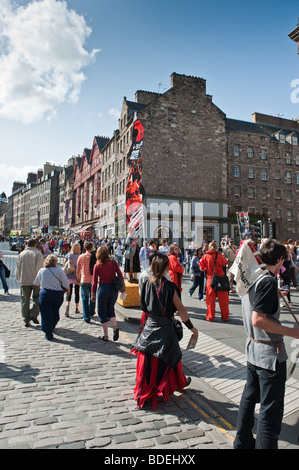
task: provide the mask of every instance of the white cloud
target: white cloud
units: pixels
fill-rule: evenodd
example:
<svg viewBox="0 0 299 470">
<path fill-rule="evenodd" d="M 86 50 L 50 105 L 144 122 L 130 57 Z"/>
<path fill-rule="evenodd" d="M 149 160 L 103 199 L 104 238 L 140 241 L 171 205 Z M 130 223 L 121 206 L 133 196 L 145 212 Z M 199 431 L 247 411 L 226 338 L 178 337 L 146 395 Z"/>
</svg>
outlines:
<svg viewBox="0 0 299 470">
<path fill-rule="evenodd" d="M 0 163 L 0 194 L 3 190 L 6 193 L 7 197 L 11 195 L 12 191 L 13 181 L 24 182 L 26 183 L 28 173 L 32 172 L 36 173 L 38 169 L 43 167 L 43 165 L 37 166 L 28 165 L 26 166 L 20 166 L 5 164 Z"/>
<path fill-rule="evenodd" d="M 110 108 L 112 109 L 109 109 L 108 113 L 115 118 L 119 119 L 120 117 L 121 112 L 118 110 L 114 108 Z"/>
<path fill-rule="evenodd" d="M 82 69 L 92 63 L 98 50 L 86 51 L 84 45 L 91 32 L 91 28 L 87 26 L 84 18 L 73 11 L 68 9 L 65 1 L 55 0 L 34 0 L 26 6 L 14 9 L 10 0 L 1 0 L 0 11 L 0 46 L 2 50 L 0 57 L 0 117 L 20 121 L 24 123 L 30 123 L 44 118 L 51 119 L 55 114 L 58 105 L 67 102 L 73 103 L 77 101 L 80 93 L 82 84 L 85 79 Z"/>
</svg>

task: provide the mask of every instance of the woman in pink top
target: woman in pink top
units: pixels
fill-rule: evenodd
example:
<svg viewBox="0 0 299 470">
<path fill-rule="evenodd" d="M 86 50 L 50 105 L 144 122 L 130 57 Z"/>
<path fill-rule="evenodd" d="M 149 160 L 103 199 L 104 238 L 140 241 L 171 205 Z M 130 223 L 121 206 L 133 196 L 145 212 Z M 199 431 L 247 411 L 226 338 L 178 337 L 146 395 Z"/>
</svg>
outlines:
<svg viewBox="0 0 299 470">
<path fill-rule="evenodd" d="M 100 340 L 108 341 L 108 321 L 110 321 L 113 327 L 114 332 L 113 335 L 113 340 L 116 341 L 119 336 L 119 331 L 116 320 L 114 306 L 118 296 L 118 293 L 114 285 L 115 271 L 123 280 L 123 276 L 117 263 L 109 258 L 109 251 L 107 246 L 104 245 L 99 247 L 96 254 L 97 262 L 93 270 L 92 293 L 91 301 L 95 301 L 96 293 L 97 291 L 97 305 L 98 315 L 104 331 L 104 335 L 99 337 Z M 100 288 L 97 289 L 98 283 Z"/>
</svg>

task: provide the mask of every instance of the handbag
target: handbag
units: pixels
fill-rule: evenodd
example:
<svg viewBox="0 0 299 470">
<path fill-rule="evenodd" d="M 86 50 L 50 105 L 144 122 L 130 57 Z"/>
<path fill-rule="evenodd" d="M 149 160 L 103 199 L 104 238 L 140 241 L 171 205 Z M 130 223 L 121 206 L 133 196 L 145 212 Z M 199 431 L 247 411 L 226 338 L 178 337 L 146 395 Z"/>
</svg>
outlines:
<svg viewBox="0 0 299 470">
<path fill-rule="evenodd" d="M 54 277 L 59 280 L 60 284 L 61 284 L 61 288 L 62 288 L 64 293 L 68 292 L 66 291 L 68 290 L 64 287 L 63 286 L 61 281 L 53 272 L 50 267 L 48 268 Z"/>
<path fill-rule="evenodd" d="M 178 341 L 182 341 L 181 340 L 183 337 L 183 329 L 182 324 L 178 319 L 174 320 L 174 327 L 176 335 L 177 335 Z"/>
<path fill-rule="evenodd" d="M 124 293 L 126 289 L 125 284 L 123 280 L 117 273 L 114 264 L 115 273 L 114 282 L 114 286 L 118 292 Z M 114 260 L 113 263 L 116 263 Z"/>
<path fill-rule="evenodd" d="M 228 277 L 225 275 L 215 275 L 215 269 L 218 253 L 216 253 L 213 276 L 210 283 L 210 287 L 214 289 L 216 291 L 229 291 L 230 288 L 229 281 Z"/>
<path fill-rule="evenodd" d="M 72 264 L 71 260 L 67 260 L 66 264 L 64 265 L 62 269 L 63 269 L 64 273 L 67 275 L 73 274 L 75 270 L 75 266 Z"/>
<path fill-rule="evenodd" d="M 3 262 L 2 261 L 3 268 L 4 266 L 5 273 L 5 277 L 8 278 L 10 277 L 11 272 Z"/>
</svg>

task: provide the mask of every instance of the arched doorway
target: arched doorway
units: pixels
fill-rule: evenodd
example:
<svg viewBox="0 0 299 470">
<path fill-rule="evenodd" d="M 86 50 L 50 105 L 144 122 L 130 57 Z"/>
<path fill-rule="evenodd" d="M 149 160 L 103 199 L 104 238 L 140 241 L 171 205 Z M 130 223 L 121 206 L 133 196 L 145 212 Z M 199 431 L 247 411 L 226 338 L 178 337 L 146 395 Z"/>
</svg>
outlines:
<svg viewBox="0 0 299 470">
<path fill-rule="evenodd" d="M 164 239 L 165 239 L 168 245 L 172 243 L 172 232 L 169 227 L 160 225 L 154 232 L 154 238 L 156 241 L 157 239 L 160 245 L 162 243 L 160 242 Z"/>
</svg>

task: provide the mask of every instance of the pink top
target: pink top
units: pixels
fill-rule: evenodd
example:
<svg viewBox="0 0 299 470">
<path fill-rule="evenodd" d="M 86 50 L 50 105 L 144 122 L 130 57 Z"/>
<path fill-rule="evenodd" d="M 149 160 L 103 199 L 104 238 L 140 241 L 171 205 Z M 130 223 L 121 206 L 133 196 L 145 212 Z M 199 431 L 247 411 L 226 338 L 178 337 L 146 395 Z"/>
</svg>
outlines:
<svg viewBox="0 0 299 470">
<path fill-rule="evenodd" d="M 90 271 L 90 258 L 91 254 L 90 252 L 86 252 L 86 253 L 79 256 L 77 263 L 77 278 L 81 280 L 79 281 L 82 283 L 91 283 L 92 281 L 92 277 L 93 277 Z"/>
<path fill-rule="evenodd" d="M 123 279 L 123 276 L 118 265 L 115 261 L 109 260 L 104 264 L 102 265 L 98 263 L 94 266 L 92 286 L 92 293 L 96 293 L 98 283 L 101 284 L 113 284 L 113 282 L 115 277 L 115 273 Z"/>
</svg>

